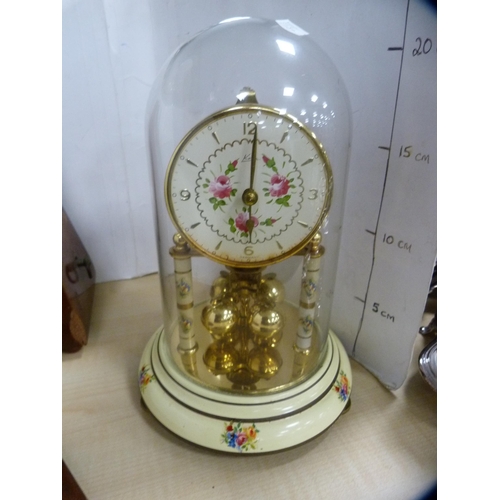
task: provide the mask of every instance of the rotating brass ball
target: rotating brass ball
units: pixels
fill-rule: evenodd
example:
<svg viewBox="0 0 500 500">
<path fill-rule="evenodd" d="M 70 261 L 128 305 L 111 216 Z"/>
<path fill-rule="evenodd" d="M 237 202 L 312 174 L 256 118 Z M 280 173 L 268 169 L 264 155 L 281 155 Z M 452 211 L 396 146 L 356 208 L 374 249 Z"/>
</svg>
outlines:
<svg viewBox="0 0 500 500">
<path fill-rule="evenodd" d="M 262 294 L 275 303 L 280 303 L 284 301 L 285 297 L 285 289 L 282 283 L 277 279 L 275 273 L 268 273 L 262 277 L 261 290 Z"/>
<path fill-rule="evenodd" d="M 222 298 L 220 299 L 212 299 L 209 305 L 205 306 L 202 312 L 201 319 L 203 324 L 215 340 L 219 340 L 232 341 L 232 336 L 231 334 L 238 322 L 238 310 L 236 305 L 231 300 Z"/>
<path fill-rule="evenodd" d="M 239 355 L 238 353 L 231 343 L 220 341 L 216 341 L 208 346 L 203 356 L 203 360 L 208 370 L 215 375 L 221 375 L 231 373 L 239 363 Z"/>
<path fill-rule="evenodd" d="M 256 347 L 249 353 L 248 362 L 249 367 L 252 372 L 259 377 L 268 380 L 275 376 L 281 367 L 282 363 L 283 363 L 281 355 L 277 349 L 270 347 Z"/>
<path fill-rule="evenodd" d="M 252 339 L 255 344 L 259 346 L 266 346 L 273 347 L 278 343 L 282 336 L 284 322 L 281 314 L 269 303 L 264 303 L 263 305 L 256 306 L 250 321 L 250 327 L 252 334 Z"/>
</svg>

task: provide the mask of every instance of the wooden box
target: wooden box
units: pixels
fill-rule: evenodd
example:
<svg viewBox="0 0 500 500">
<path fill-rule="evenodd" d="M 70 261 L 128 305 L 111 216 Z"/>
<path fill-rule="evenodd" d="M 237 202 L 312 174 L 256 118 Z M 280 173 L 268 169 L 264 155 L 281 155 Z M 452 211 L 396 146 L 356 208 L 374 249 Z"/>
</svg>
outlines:
<svg viewBox="0 0 500 500">
<path fill-rule="evenodd" d="M 63 209 L 62 218 L 62 352 L 77 352 L 82 346 L 87 344 L 95 286 L 95 269 L 89 256 L 79 237 L 67 215 Z"/>
</svg>

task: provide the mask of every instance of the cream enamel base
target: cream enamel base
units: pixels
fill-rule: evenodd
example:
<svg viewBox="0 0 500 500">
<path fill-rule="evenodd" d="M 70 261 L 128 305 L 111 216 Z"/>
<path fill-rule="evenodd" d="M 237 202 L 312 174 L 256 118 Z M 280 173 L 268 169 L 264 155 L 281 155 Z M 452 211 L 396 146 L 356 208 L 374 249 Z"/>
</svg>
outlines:
<svg viewBox="0 0 500 500">
<path fill-rule="evenodd" d="M 347 378 L 350 397 L 352 382 L 352 374 L 348 357 L 338 338 L 330 331 L 325 359 L 315 374 L 303 383 L 285 391 L 261 395 L 242 396 L 213 391 L 178 375 L 175 371 L 170 372 L 161 359 L 158 349 L 164 328 L 160 328 L 152 337 L 144 350 L 139 367 L 139 374 L 146 365 L 149 375 L 153 376 L 147 384 L 141 386 L 141 396 L 146 406 L 161 423 L 175 434 L 196 444 L 219 451 L 238 453 L 262 453 L 280 450 L 295 446 L 311 439 L 332 425 L 346 408 L 350 398 L 342 399 L 334 387 L 342 372 Z M 224 440 L 226 428 L 231 422 L 246 427 L 254 425 L 258 432 L 253 446 L 243 449 L 229 446 Z"/>
</svg>

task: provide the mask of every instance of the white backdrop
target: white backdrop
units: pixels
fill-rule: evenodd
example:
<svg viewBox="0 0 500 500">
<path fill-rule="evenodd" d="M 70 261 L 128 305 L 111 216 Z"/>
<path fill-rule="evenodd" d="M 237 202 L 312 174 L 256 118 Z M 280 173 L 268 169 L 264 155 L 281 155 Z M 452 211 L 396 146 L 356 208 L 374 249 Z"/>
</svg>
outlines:
<svg viewBox="0 0 500 500">
<path fill-rule="evenodd" d="M 386 188 L 387 148 L 391 145 L 398 149 L 407 144 L 405 134 L 393 145 L 395 110 L 401 79 L 401 48 L 406 40 L 415 43 L 417 36 L 409 40 L 405 25 L 408 7 L 419 10 L 420 40 L 433 40 L 433 50 L 427 54 L 432 66 L 425 68 L 431 108 L 435 97 L 435 9 L 418 0 L 279 0 L 237 0 L 221 2 L 202 0 L 63 0 L 63 205 L 93 260 L 99 282 L 136 277 L 157 271 L 151 182 L 146 150 L 145 109 L 149 92 L 158 70 L 175 49 L 199 31 L 230 17 L 247 16 L 288 19 L 302 28 L 329 54 L 343 76 L 350 98 L 353 122 L 352 148 L 337 285 L 333 308 L 336 321 L 333 325 L 349 351 L 353 354 L 361 331 L 360 320 L 372 307 L 367 308 L 367 284 L 373 272 L 373 235 L 379 223 L 379 200 Z M 399 241 L 413 241 L 414 248 L 425 239 L 425 250 L 411 264 L 412 282 L 407 283 L 412 303 L 405 303 L 401 310 L 386 297 L 384 320 L 397 318 L 397 331 L 382 340 L 381 357 L 372 355 L 384 325 L 376 326 L 358 342 L 362 360 L 387 386 L 395 387 L 401 384 L 409 361 L 410 345 L 416 334 L 436 253 L 435 202 L 435 160 L 433 169 L 416 188 L 427 200 L 418 221 L 407 221 L 419 227 Z M 389 289 L 399 273 L 397 269 L 384 275 Z M 398 118 L 410 130 L 415 118 L 409 114 Z M 396 372 L 385 371 L 387 360 L 395 357 Z M 419 145 L 426 154 L 435 147 L 435 143 Z M 398 338 L 394 352 L 387 348 Z M 431 111 L 429 127 L 435 127 Z"/>
</svg>

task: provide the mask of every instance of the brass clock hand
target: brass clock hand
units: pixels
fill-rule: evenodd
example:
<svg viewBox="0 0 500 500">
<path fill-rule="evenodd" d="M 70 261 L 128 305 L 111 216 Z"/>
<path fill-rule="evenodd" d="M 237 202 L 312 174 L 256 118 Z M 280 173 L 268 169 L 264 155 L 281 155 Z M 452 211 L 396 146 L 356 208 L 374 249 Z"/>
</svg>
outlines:
<svg viewBox="0 0 500 500">
<path fill-rule="evenodd" d="M 244 204 L 249 207 L 253 206 L 258 200 L 258 195 L 253 188 L 254 184 L 256 164 L 257 152 L 257 141 L 258 143 L 257 134 L 257 124 L 254 130 L 254 136 L 252 146 L 252 150 L 250 172 L 250 187 L 245 190 L 242 195 L 242 199 Z"/>
<path fill-rule="evenodd" d="M 254 184 L 256 164 L 257 152 L 257 124 L 255 124 L 254 132 L 254 136 L 252 144 L 252 150 L 250 172 L 250 187 L 246 189 L 243 193 L 242 198 L 243 202 L 248 208 L 249 217 L 246 223 L 246 227 L 248 228 L 250 243 L 254 226 L 254 222 L 252 218 L 252 207 L 258 200 L 258 195 L 253 188 Z"/>
<path fill-rule="evenodd" d="M 253 142 L 252 145 L 251 166 L 250 179 L 250 189 L 253 190 L 254 181 L 255 175 L 256 160 L 257 154 L 256 156 L 257 150 L 257 122 L 255 125 Z M 254 190 L 255 196 L 257 196 L 257 195 Z"/>
<path fill-rule="evenodd" d="M 254 226 L 254 222 L 252 218 L 252 213 L 251 208 L 250 206 L 248 210 L 249 216 L 249 217 L 247 221 L 246 222 L 246 227 L 249 234 L 249 243 L 252 243 L 252 234 Z"/>
</svg>

